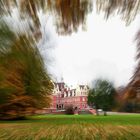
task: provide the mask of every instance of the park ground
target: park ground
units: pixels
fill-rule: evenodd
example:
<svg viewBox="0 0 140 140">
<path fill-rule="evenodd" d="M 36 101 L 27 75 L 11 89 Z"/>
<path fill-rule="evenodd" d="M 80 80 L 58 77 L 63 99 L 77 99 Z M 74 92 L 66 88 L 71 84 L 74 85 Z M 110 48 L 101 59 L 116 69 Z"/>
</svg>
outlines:
<svg viewBox="0 0 140 140">
<path fill-rule="evenodd" d="M 5 121 L 0 121 L 0 140 L 140 140 L 140 114 L 131 115 L 111 115 L 105 116 L 83 115 L 41 115 L 28 117 L 27 120 Z"/>
</svg>

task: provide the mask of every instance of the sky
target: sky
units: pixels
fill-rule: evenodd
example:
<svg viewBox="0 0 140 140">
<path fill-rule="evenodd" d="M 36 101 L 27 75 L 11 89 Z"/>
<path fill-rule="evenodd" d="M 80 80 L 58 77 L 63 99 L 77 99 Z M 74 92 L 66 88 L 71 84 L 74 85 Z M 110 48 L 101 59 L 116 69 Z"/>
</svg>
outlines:
<svg viewBox="0 0 140 140">
<path fill-rule="evenodd" d="M 87 17 L 87 27 L 86 31 L 79 30 L 78 32 L 71 35 L 65 36 L 58 36 L 55 32 L 54 26 L 53 26 L 51 21 L 47 23 L 46 29 L 50 34 L 51 42 L 47 44 L 55 47 L 49 51 L 53 58 L 50 69 L 53 78 L 59 82 L 63 79 L 68 85 L 83 84 L 89 84 L 93 81 L 99 78 L 107 79 L 113 82 L 116 87 L 123 86 L 121 85 L 126 85 L 133 74 L 136 63 L 135 59 L 136 49 L 136 45 L 134 41 L 135 34 L 136 34 L 139 28 L 139 20 L 138 16 L 129 26 L 126 26 L 125 22 L 121 20 L 119 16 L 115 16 L 106 21 L 103 17 L 103 14 L 97 15 L 94 11 Z"/>
</svg>

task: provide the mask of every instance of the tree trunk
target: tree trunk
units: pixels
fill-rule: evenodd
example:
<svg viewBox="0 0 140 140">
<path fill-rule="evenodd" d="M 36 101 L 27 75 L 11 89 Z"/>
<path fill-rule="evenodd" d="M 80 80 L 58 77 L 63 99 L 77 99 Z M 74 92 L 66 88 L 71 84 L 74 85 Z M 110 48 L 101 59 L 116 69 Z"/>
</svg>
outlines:
<svg viewBox="0 0 140 140">
<path fill-rule="evenodd" d="M 99 116 L 99 113 L 97 108 L 96 111 L 96 115 Z"/>
<path fill-rule="evenodd" d="M 107 112 L 105 110 L 104 112 L 104 116 L 107 116 Z"/>
</svg>

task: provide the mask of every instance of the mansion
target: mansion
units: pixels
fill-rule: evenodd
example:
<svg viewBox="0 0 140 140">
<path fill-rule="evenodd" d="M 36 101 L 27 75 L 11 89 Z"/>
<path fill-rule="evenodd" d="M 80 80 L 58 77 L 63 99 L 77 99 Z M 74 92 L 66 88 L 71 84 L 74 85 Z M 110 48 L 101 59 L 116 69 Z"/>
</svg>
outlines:
<svg viewBox="0 0 140 140">
<path fill-rule="evenodd" d="M 87 85 L 79 85 L 75 88 L 69 87 L 63 82 L 59 82 L 61 83 L 54 83 L 54 88 L 52 96 L 52 101 L 51 108 L 58 109 L 56 110 L 61 110 L 65 109 L 65 107 L 72 105 L 72 106 L 77 108 L 80 109 L 84 109 L 88 107 L 87 102 L 87 97 L 89 89 Z"/>
</svg>

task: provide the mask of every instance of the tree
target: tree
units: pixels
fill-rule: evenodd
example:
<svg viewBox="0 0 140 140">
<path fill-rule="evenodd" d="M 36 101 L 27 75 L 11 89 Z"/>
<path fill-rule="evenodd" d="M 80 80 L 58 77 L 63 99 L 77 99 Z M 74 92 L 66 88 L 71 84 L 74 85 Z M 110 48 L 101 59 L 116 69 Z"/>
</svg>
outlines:
<svg viewBox="0 0 140 140">
<path fill-rule="evenodd" d="M 48 107 L 50 103 L 50 94 L 52 93 L 53 85 L 49 76 L 46 69 L 45 69 L 42 57 L 40 53 L 32 36 L 27 35 L 18 33 L 18 35 L 17 35 L 11 30 L 9 28 L 5 23 L 1 23 L 0 26 L 0 118 L 3 119 L 11 119 L 20 118 L 30 114 L 36 109 L 39 108 Z"/>
<path fill-rule="evenodd" d="M 2 15 L 7 14 L 11 14 L 12 10 L 16 7 L 20 13 L 21 17 L 26 19 L 29 17 L 31 18 L 35 25 L 35 26 L 39 27 L 40 23 L 38 15 L 38 11 L 42 10 L 45 13 L 51 13 L 54 17 L 58 33 L 67 34 L 74 32 L 72 31 L 77 31 L 77 30 L 80 25 L 85 23 L 86 19 L 88 13 L 92 11 L 92 7 L 94 3 L 96 4 L 96 8 L 98 13 L 100 12 L 104 12 L 105 14 L 105 18 L 108 19 L 111 15 L 116 14 L 120 15 L 121 19 L 125 20 L 127 24 L 128 24 L 135 19 L 136 15 L 139 14 L 140 6 L 140 1 L 138 0 L 87 0 L 17 0 L 0 0 L 0 14 Z"/>
<path fill-rule="evenodd" d="M 10 14 L 11 14 L 12 10 L 16 7 L 20 13 L 21 17 L 24 18 L 28 19 L 32 19 L 33 22 L 35 26 L 34 27 L 34 32 L 36 29 L 36 27 L 39 28 L 40 24 L 38 13 L 39 11 L 43 11 L 45 14 L 49 14 L 51 13 L 54 18 L 55 23 L 57 31 L 60 34 L 69 34 L 73 32 L 73 31 L 77 31 L 79 26 L 82 24 L 83 25 L 85 24 L 87 15 L 91 10 L 92 12 L 92 0 L 17 0 L 0 0 L 0 11 L 1 15 Z"/>
<path fill-rule="evenodd" d="M 135 106 L 139 106 L 140 102 L 140 30 L 137 34 L 135 39 L 137 47 L 137 53 L 136 57 L 137 65 L 135 69 L 134 73 L 130 80 L 130 81 L 127 86 L 126 89 L 126 91 L 124 95 L 125 104 L 127 105 L 128 104 L 129 109 L 130 107 L 133 109 L 130 109 L 134 112 L 137 112 L 137 108 L 136 110 L 134 107 L 138 108 Z"/>
<path fill-rule="evenodd" d="M 89 106 L 91 104 L 95 106 L 96 110 L 100 108 L 104 110 L 104 115 L 106 115 L 106 111 L 111 109 L 115 103 L 114 94 L 115 96 L 115 88 L 114 88 L 112 83 L 107 81 L 108 80 L 103 80 L 99 79 L 95 82 L 95 86 L 93 90 L 92 88 L 89 92 L 88 97 L 88 102 Z M 97 114 L 98 116 L 98 112 L 97 110 Z"/>
<path fill-rule="evenodd" d="M 87 101 L 89 106 L 94 107 L 94 97 L 93 99 L 95 91 L 94 88 L 90 90 L 89 91 L 88 95 L 87 99 L 88 97 Z"/>
<path fill-rule="evenodd" d="M 103 11 L 105 14 L 105 18 L 107 19 L 112 15 L 117 14 L 121 16 L 121 20 L 122 19 L 128 24 L 132 22 L 135 18 L 138 13 L 139 15 L 140 5 L 140 1 L 138 0 L 108 0 L 104 1 L 100 0 L 96 0 L 97 13 L 98 12 L 99 12 Z"/>
</svg>

